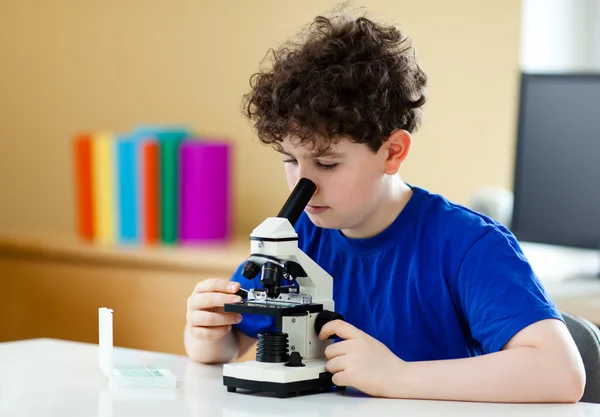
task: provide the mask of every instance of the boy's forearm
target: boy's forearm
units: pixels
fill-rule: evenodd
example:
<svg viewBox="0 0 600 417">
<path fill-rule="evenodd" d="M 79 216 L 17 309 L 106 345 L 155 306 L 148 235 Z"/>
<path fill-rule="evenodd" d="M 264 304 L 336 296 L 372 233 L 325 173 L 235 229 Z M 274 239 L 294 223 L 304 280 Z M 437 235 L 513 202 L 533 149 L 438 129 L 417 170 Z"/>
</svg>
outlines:
<svg viewBox="0 0 600 417">
<path fill-rule="evenodd" d="M 401 373 L 392 377 L 390 389 L 391 397 L 407 398 L 495 402 L 575 402 L 580 399 L 582 389 L 576 365 L 555 363 L 547 353 L 532 347 L 519 347 L 477 357 L 452 360 L 406 363 Z"/>
<path fill-rule="evenodd" d="M 184 330 L 184 342 L 186 351 L 189 357 L 196 362 L 208 364 L 223 363 L 227 363 L 232 361 L 238 357 L 238 342 L 236 337 L 234 331 L 230 331 L 224 336 L 218 339 L 210 341 L 203 341 L 193 338 L 190 333 L 187 324 Z"/>
</svg>

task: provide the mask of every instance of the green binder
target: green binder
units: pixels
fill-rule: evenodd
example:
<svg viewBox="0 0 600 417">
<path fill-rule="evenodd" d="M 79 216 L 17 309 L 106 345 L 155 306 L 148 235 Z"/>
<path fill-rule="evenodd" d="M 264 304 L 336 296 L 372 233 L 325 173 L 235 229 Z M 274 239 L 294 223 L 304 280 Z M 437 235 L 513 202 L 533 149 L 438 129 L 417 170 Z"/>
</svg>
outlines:
<svg viewBox="0 0 600 417">
<path fill-rule="evenodd" d="M 178 234 L 179 192 L 178 188 L 179 180 L 179 166 L 178 153 L 181 142 L 189 136 L 188 132 L 167 131 L 158 134 L 160 161 L 160 207 L 161 239 L 164 244 L 173 244 L 177 242 Z"/>
</svg>

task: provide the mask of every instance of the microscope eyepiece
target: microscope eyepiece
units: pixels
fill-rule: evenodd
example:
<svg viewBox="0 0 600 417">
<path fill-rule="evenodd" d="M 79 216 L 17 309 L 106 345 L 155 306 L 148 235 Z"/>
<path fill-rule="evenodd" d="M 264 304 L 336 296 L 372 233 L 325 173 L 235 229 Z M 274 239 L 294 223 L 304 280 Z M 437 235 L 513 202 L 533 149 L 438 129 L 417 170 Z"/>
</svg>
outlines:
<svg viewBox="0 0 600 417">
<path fill-rule="evenodd" d="M 317 187 L 315 183 L 306 178 L 301 178 L 296 185 L 277 216 L 280 217 L 287 218 L 293 227 L 315 192 Z"/>
</svg>

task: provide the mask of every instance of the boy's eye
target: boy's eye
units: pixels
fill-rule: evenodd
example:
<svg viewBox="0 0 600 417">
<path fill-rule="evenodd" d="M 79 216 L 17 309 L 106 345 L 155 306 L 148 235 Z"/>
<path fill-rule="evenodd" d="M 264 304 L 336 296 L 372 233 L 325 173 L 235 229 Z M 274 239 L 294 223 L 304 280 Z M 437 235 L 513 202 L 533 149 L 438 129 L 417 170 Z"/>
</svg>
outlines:
<svg viewBox="0 0 600 417">
<path fill-rule="evenodd" d="M 322 163 L 317 161 L 316 164 L 319 168 L 327 170 L 329 170 L 333 169 L 339 165 L 338 163 L 329 163 L 331 164 Z M 296 159 L 286 159 L 285 158 L 284 163 L 288 163 L 296 165 L 298 163 Z"/>
<path fill-rule="evenodd" d="M 338 166 L 338 163 L 324 164 L 326 163 L 317 162 L 318 167 L 322 168 L 323 169 L 329 170 L 333 169 Z"/>
</svg>

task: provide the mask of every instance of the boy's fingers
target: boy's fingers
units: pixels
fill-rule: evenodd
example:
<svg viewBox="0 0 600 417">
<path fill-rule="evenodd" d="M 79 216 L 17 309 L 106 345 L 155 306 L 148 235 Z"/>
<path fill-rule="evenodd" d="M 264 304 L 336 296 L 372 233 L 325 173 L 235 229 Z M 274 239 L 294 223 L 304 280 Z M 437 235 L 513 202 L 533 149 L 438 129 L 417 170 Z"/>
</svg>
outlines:
<svg viewBox="0 0 600 417">
<path fill-rule="evenodd" d="M 352 342 L 348 340 L 344 340 L 339 342 L 330 344 L 325 350 L 325 355 L 328 360 L 334 359 L 339 356 L 342 356 L 346 354 L 349 348 L 348 344 Z"/>
<path fill-rule="evenodd" d="M 239 283 L 217 278 L 211 278 L 198 282 L 194 290 L 195 293 L 214 292 L 233 293 L 237 292 L 240 287 Z"/>
<path fill-rule="evenodd" d="M 195 327 L 215 327 L 236 324 L 240 322 L 242 317 L 237 313 L 217 313 L 199 310 L 188 312 L 186 319 L 189 325 Z"/>
<path fill-rule="evenodd" d="M 332 376 L 332 382 L 337 386 L 348 386 L 349 382 L 347 379 L 347 375 L 346 371 L 339 371 Z"/>
<path fill-rule="evenodd" d="M 203 310 L 210 309 L 216 307 L 221 307 L 227 303 L 235 303 L 241 301 L 241 297 L 235 295 L 223 293 L 215 292 L 208 293 L 203 293 L 195 294 L 191 297 L 188 305 L 188 309 L 195 310 Z"/>
<path fill-rule="evenodd" d="M 322 327 L 319 337 L 322 340 L 326 339 L 330 336 L 334 334 L 338 337 L 344 339 L 352 339 L 361 337 L 364 333 L 352 325 L 342 320 L 334 320 L 327 323 Z"/>
<path fill-rule="evenodd" d="M 334 374 L 338 372 L 344 371 L 346 366 L 344 357 L 339 357 L 339 356 L 329 360 L 326 364 L 326 368 L 330 373 Z"/>
<path fill-rule="evenodd" d="M 201 340 L 212 340 L 217 339 L 223 336 L 228 333 L 231 329 L 231 325 L 222 326 L 209 328 L 205 327 L 194 327 L 190 326 L 189 330 L 192 337 Z"/>
</svg>

